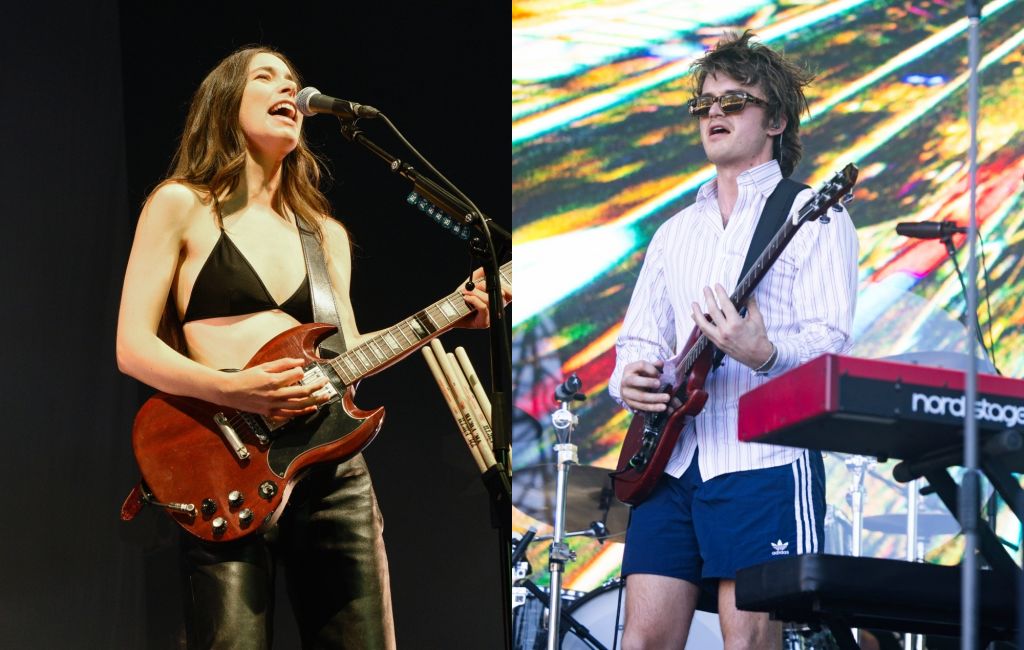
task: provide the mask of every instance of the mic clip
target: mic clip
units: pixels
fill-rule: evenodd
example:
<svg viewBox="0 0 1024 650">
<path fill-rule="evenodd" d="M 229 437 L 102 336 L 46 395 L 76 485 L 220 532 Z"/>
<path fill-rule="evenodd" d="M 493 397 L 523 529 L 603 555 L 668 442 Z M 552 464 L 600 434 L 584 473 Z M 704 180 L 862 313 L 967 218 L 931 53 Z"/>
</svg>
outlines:
<svg viewBox="0 0 1024 650">
<path fill-rule="evenodd" d="M 554 400 L 558 402 L 584 401 L 587 397 L 578 391 L 582 388 L 582 383 L 577 374 L 574 373 L 554 390 Z"/>
</svg>

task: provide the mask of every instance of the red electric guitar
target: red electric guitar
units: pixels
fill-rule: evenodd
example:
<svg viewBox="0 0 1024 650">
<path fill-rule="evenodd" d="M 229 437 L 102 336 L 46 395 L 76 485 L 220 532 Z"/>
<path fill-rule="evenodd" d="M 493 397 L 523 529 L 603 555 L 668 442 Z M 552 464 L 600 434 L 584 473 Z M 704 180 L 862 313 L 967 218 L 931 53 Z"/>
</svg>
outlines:
<svg viewBox="0 0 1024 650">
<path fill-rule="evenodd" d="M 254 355 L 245 368 L 286 357 L 305 359 L 304 384 L 326 377 L 332 398 L 313 414 L 278 423 L 262 417 L 195 399 L 159 393 L 145 403 L 136 416 L 132 434 L 133 448 L 144 481 L 126 501 L 124 517 L 129 519 L 144 501 L 165 508 L 184 529 L 207 541 L 231 541 L 272 525 L 284 510 L 293 487 L 305 470 L 314 464 L 343 461 L 365 448 L 378 433 L 384 417 L 383 407 L 364 412 L 353 404 L 352 387 L 359 379 L 392 364 L 450 328 L 471 312 L 460 292 L 455 292 L 331 360 L 318 357 L 315 346 L 337 329 L 322 323 L 301 325 L 275 336 Z M 504 287 L 511 288 L 511 260 L 499 269 Z"/>
<path fill-rule="evenodd" d="M 711 368 L 714 347 L 696 326 L 684 348 L 685 352 L 679 364 L 677 376 L 680 386 L 675 392 L 672 386 L 663 386 L 659 392 L 675 393 L 683 405 L 669 414 L 665 412 L 640 412 L 633 417 L 622 445 L 616 471 L 612 473 L 616 497 L 627 504 L 636 505 L 644 501 L 654 488 L 669 460 L 687 416 L 694 416 L 703 409 L 708 395 L 702 387 Z M 754 290 L 800 227 L 805 223 L 819 219 L 832 206 L 839 202 L 852 188 L 856 182 L 858 170 L 855 165 L 849 164 L 820 188 L 816 196 L 809 201 L 792 218 L 787 219 L 737 286 L 730 299 L 737 309 L 746 304 Z"/>
</svg>

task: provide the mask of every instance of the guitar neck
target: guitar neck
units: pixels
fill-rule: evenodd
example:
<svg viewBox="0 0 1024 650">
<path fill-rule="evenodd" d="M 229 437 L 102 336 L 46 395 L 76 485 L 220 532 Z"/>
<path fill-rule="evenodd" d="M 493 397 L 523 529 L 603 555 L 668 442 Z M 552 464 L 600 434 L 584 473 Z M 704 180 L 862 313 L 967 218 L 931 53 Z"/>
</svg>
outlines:
<svg viewBox="0 0 1024 650">
<path fill-rule="evenodd" d="M 747 302 L 760 282 L 764 277 L 793 237 L 803 222 L 802 218 L 806 212 L 803 208 L 795 219 L 787 219 L 780 228 L 739 283 L 730 298 L 734 306 L 738 309 Z"/>
<path fill-rule="evenodd" d="M 738 284 L 730 299 L 736 309 L 740 310 L 746 303 L 760 282 L 788 244 L 804 221 L 811 208 L 812 201 L 799 210 L 796 218 L 787 218 L 751 267 Z M 688 375 L 700 357 L 711 343 L 703 333 L 694 343 L 681 362 L 679 370 L 681 376 Z"/>
<path fill-rule="evenodd" d="M 370 375 L 394 363 L 439 335 L 454 327 L 455 323 L 474 311 L 466 303 L 460 291 L 456 291 L 394 325 L 381 331 L 366 341 L 342 353 L 328 362 L 346 384 L 351 385 L 363 377 Z M 503 264 L 499 271 L 503 285 L 511 287 L 511 273 L 512 261 Z"/>
</svg>

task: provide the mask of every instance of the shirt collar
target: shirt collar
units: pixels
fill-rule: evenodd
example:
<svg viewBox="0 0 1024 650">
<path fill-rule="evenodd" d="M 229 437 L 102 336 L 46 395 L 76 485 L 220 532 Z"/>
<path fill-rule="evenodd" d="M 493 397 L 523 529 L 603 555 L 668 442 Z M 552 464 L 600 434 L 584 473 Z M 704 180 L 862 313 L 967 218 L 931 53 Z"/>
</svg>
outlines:
<svg viewBox="0 0 1024 650">
<path fill-rule="evenodd" d="M 766 198 L 771 195 L 777 185 L 782 179 L 781 170 L 777 161 L 774 159 L 743 172 L 736 178 L 741 190 L 745 187 L 751 187 Z M 695 200 L 702 201 L 717 197 L 717 176 L 700 186 Z"/>
</svg>

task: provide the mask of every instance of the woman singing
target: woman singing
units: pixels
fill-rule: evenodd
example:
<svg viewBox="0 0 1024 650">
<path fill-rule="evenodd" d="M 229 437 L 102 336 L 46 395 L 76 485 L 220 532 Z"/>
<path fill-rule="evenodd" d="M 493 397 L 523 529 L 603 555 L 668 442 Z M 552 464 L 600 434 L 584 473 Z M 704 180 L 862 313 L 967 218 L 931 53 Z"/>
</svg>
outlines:
<svg viewBox="0 0 1024 650">
<path fill-rule="evenodd" d="M 218 369 L 243 368 L 263 344 L 281 332 L 314 320 L 298 224 L 312 230 L 323 247 L 344 338 L 350 348 L 369 337 L 358 332 L 349 297 L 351 262 L 347 231 L 330 216 L 330 206 L 318 187 L 321 172 L 302 135 L 302 118 L 294 103 L 299 77 L 287 58 L 265 47 L 240 49 L 219 63 L 203 80 L 192 101 L 170 176 L 149 195 L 140 217 L 125 276 L 117 334 L 117 359 L 121 371 L 159 390 L 273 418 L 289 418 L 314 411 L 327 397 L 317 392 L 326 382 L 297 385 L 303 375 L 301 359 L 283 358 L 230 374 Z M 344 463 L 320 465 L 298 484 L 282 517 L 266 534 L 249 536 L 235 542 L 207 543 L 185 534 L 181 536 L 190 647 L 269 648 L 273 615 L 274 562 L 283 565 L 304 647 L 389 648 L 395 647 L 382 523 L 365 463 L 359 454 Z M 473 291 L 462 289 L 467 304 L 475 310 L 464 326 L 487 326 L 486 298 L 480 281 Z M 179 336 L 166 336 L 168 321 Z"/>
</svg>

